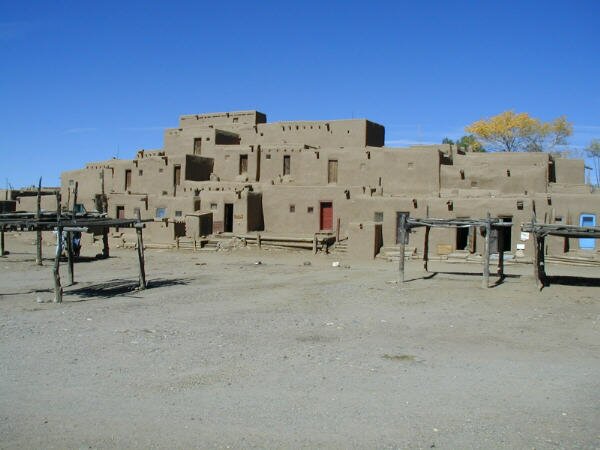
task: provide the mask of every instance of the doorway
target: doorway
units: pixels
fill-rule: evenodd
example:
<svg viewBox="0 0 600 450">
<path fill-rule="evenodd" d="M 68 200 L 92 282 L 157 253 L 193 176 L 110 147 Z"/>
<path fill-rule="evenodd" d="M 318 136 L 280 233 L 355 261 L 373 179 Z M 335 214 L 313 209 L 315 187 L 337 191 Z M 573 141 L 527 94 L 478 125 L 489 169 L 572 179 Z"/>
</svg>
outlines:
<svg viewBox="0 0 600 450">
<path fill-rule="evenodd" d="M 333 209 L 332 202 L 320 202 L 320 230 L 329 231 L 333 230 Z"/>
<path fill-rule="evenodd" d="M 224 206 L 224 232 L 233 232 L 233 207 L 234 205 L 230 203 L 225 203 Z"/>
</svg>

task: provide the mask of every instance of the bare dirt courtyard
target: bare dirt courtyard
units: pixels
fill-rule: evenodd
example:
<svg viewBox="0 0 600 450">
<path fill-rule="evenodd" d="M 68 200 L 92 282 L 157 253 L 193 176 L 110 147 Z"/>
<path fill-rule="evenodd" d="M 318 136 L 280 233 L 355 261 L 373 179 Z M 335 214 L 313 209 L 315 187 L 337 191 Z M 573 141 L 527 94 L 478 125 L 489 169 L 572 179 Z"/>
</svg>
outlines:
<svg viewBox="0 0 600 450">
<path fill-rule="evenodd" d="M 558 282 L 538 293 L 530 265 L 508 265 L 506 282 L 490 289 L 482 290 L 480 276 L 449 273 L 481 271 L 479 265 L 430 262 L 430 270 L 444 272 L 426 279 L 420 261 L 408 262 L 405 286 L 390 283 L 398 278 L 397 263 L 347 261 L 343 256 L 246 249 L 228 252 L 146 251 L 149 290 L 134 291 L 137 280 L 136 251 L 112 249 L 111 259 L 76 263 L 76 285 L 65 289 L 64 304 L 45 303 L 52 299 L 51 260 L 45 260 L 43 267 L 34 266 L 34 246 L 6 239 L 11 255 L 0 259 L 0 447 L 5 448 L 505 448 L 600 448 L 600 270 L 549 264 L 548 274 L 564 276 Z M 92 256 L 98 250 L 85 247 L 82 256 Z M 51 257 L 52 247 L 45 247 L 45 256 Z M 62 280 L 66 282 L 66 267 L 62 265 Z"/>
</svg>

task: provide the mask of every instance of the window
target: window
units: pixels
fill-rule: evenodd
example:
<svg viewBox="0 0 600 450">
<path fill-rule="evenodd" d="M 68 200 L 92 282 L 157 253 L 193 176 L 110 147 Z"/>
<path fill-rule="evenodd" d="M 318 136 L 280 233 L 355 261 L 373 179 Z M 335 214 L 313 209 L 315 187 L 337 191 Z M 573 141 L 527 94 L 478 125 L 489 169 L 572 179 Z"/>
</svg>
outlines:
<svg viewBox="0 0 600 450">
<path fill-rule="evenodd" d="M 194 144 L 193 153 L 196 155 L 200 155 L 201 153 L 202 138 L 195 138 L 194 140 Z"/>
<path fill-rule="evenodd" d="M 336 160 L 329 160 L 328 163 L 328 183 L 337 183 L 338 179 L 338 161 Z"/>
<path fill-rule="evenodd" d="M 119 219 L 124 219 L 125 217 L 125 207 L 123 206 L 117 206 L 116 209 L 116 217 Z"/>
<path fill-rule="evenodd" d="M 291 159 L 290 155 L 284 155 L 283 160 L 283 175 L 290 175 L 290 163 Z"/>
<path fill-rule="evenodd" d="M 266 159 L 271 159 L 271 154 L 269 153 L 267 154 L 266 155 Z"/>
<path fill-rule="evenodd" d="M 165 218 L 166 216 L 166 208 L 162 207 L 158 208 L 156 208 L 155 217 L 158 218 Z"/>
<path fill-rule="evenodd" d="M 69 186 L 72 187 L 73 187 L 75 183 L 74 180 L 70 179 L 72 180 L 69 180 Z"/>
<path fill-rule="evenodd" d="M 248 170 L 248 155 L 240 155 L 239 164 L 239 174 L 246 174 Z"/>
<path fill-rule="evenodd" d="M 139 207 L 135 207 L 137 208 L 134 208 L 134 217 L 137 218 L 138 216 L 142 217 L 140 216 L 141 212 Z"/>
<path fill-rule="evenodd" d="M 139 177 L 140 176 L 143 176 L 143 171 L 141 168 L 138 172 Z"/>
<path fill-rule="evenodd" d="M 374 222 L 383 222 L 383 212 L 375 212 L 374 215 Z"/>
<path fill-rule="evenodd" d="M 289 204 L 289 209 L 290 213 L 294 213 L 295 211 L 295 205 L 291 204 L 290 206 Z"/>
<path fill-rule="evenodd" d="M 522 200 L 518 200 L 517 203 L 517 209 L 519 210 L 523 210 L 524 208 L 524 202 Z"/>
<path fill-rule="evenodd" d="M 237 123 L 238 122 L 238 118 L 236 117 L 235 117 L 232 119 L 233 123 Z"/>
<path fill-rule="evenodd" d="M 158 171 L 159 173 L 163 173 L 164 169 L 163 168 L 159 168 Z"/>
<path fill-rule="evenodd" d="M 77 214 L 81 213 L 85 213 L 86 211 L 86 210 L 83 204 L 79 203 L 78 202 L 75 206 L 75 213 Z"/>
<path fill-rule="evenodd" d="M 201 201 L 199 200 L 195 200 L 194 203 L 194 211 L 199 211 L 201 208 Z"/>
<path fill-rule="evenodd" d="M 408 162 L 408 168 L 410 169 L 414 169 L 414 162 Z"/>
<path fill-rule="evenodd" d="M 312 214 L 314 211 L 314 207 L 310 206 L 308 207 L 307 208 L 307 213 Z"/>
<path fill-rule="evenodd" d="M 217 210 L 217 203 L 211 203 L 210 205 L 210 209 L 213 210 Z"/>
<path fill-rule="evenodd" d="M 182 211 L 178 210 L 176 210 L 175 213 L 175 217 L 182 217 Z"/>
</svg>

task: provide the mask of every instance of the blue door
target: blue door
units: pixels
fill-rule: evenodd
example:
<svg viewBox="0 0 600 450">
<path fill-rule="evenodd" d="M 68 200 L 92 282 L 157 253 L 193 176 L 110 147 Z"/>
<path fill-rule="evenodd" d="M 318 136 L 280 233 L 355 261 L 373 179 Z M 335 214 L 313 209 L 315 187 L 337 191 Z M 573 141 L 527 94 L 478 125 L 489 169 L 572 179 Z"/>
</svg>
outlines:
<svg viewBox="0 0 600 450">
<path fill-rule="evenodd" d="M 596 225 L 595 215 L 591 214 L 580 214 L 580 227 L 592 227 Z M 579 238 L 579 249 L 592 250 L 595 248 L 595 239 L 589 238 Z"/>
</svg>

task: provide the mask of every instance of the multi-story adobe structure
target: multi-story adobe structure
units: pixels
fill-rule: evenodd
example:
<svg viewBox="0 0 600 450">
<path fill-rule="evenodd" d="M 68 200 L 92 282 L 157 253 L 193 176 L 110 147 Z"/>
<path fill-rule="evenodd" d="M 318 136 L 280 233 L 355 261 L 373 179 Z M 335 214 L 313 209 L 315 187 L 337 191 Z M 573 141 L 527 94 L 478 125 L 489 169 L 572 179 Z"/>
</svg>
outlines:
<svg viewBox="0 0 600 450">
<path fill-rule="evenodd" d="M 163 150 L 139 150 L 134 160 L 115 159 L 87 164 L 84 169 L 65 172 L 62 176 L 63 199 L 68 198 L 68 191 L 78 182 L 78 199 L 88 211 L 99 209 L 105 192 L 110 216 L 134 217 L 138 209 L 144 219 L 158 219 L 148 225 L 150 242 L 172 242 L 179 237 L 213 233 L 240 235 L 256 232 L 286 236 L 309 236 L 323 231 L 349 236 L 348 245 L 371 257 L 382 247 L 395 247 L 398 237 L 397 228 L 399 215 L 439 218 L 484 218 L 487 213 L 515 224 L 505 234 L 505 249 L 518 256 L 528 257 L 531 245 L 521 233 L 519 225 L 531 220 L 534 208 L 539 222 L 594 225 L 600 212 L 600 195 L 584 182 L 584 161 L 556 157 L 546 153 L 474 153 L 443 145 L 392 148 L 384 146 L 385 128 L 368 120 L 299 121 L 268 123 L 265 114 L 255 111 L 235 112 L 180 116 L 179 127 L 165 130 Z M 430 237 L 430 251 L 442 254 L 459 250 L 479 252 L 483 241 L 473 229 L 434 229 Z M 549 239 L 549 254 L 579 253 L 598 258 L 598 247 L 594 241 Z M 421 250 L 422 241 L 417 234 L 410 239 L 417 255 Z M 204 218 L 212 216 L 209 224 L 205 220 L 191 221 L 195 217 Z"/>
</svg>

